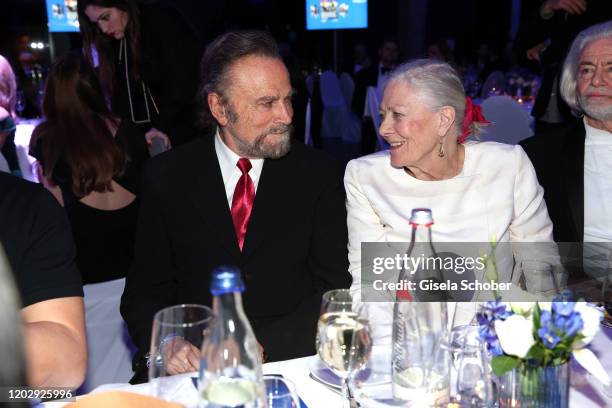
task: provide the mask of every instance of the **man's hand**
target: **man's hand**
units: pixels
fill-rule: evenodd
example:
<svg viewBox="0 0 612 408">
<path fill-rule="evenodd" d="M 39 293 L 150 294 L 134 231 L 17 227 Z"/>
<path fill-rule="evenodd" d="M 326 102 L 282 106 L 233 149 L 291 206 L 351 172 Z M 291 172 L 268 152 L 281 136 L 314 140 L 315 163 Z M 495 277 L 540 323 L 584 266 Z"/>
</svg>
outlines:
<svg viewBox="0 0 612 408">
<path fill-rule="evenodd" d="M 201 354 L 199 349 L 189 342 L 178 336 L 170 339 L 164 342 L 160 351 L 163 357 L 164 365 L 168 373 L 172 375 L 196 371 L 198 372 Z"/>
<path fill-rule="evenodd" d="M 573 15 L 577 15 L 581 14 L 586 11 L 587 6 L 586 4 L 586 0 L 548 0 L 541 6 L 541 15 L 549 15 L 553 13 L 558 10 L 563 10 Z"/>
</svg>

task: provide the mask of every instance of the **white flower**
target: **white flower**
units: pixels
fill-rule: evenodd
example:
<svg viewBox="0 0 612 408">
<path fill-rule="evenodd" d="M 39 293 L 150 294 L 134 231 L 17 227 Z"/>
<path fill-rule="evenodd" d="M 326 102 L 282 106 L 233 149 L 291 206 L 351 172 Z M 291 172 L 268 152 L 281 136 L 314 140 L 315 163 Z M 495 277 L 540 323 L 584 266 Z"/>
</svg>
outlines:
<svg viewBox="0 0 612 408">
<path fill-rule="evenodd" d="M 541 311 L 546 311 L 550 312 L 552 309 L 552 302 L 538 302 L 538 304 L 540 308 Z"/>
<path fill-rule="evenodd" d="M 580 313 L 584 324 L 581 332 L 580 333 L 585 336 L 581 341 L 574 343 L 572 347 L 575 349 L 583 348 L 591 342 L 600 329 L 600 322 L 602 318 L 602 312 L 593 306 L 584 302 L 577 302 L 575 308 L 576 311 Z"/>
<path fill-rule="evenodd" d="M 533 310 L 535 306 L 535 302 L 510 302 L 510 306 L 513 312 L 524 316 L 529 315 Z"/>
<path fill-rule="evenodd" d="M 516 314 L 510 316 L 504 321 L 499 320 L 495 321 L 495 331 L 500 342 L 501 347 L 505 354 L 515 356 L 520 358 L 524 358 L 530 349 L 536 342 L 533 336 L 533 324 L 532 320 Z"/>
</svg>

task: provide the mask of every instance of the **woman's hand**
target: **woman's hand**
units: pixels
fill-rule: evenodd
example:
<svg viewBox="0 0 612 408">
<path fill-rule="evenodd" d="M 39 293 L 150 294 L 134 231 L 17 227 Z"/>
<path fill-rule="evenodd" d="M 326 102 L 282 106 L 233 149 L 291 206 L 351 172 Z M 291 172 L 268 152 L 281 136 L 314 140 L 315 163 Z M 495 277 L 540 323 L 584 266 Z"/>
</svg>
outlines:
<svg viewBox="0 0 612 408">
<path fill-rule="evenodd" d="M 166 134 L 159 130 L 154 128 L 151 128 L 145 135 L 145 140 L 146 138 L 147 145 L 151 146 L 152 142 L 154 138 L 158 138 L 162 140 L 164 145 L 165 149 L 168 150 L 172 147 L 171 144 L 170 140 Z"/>
</svg>

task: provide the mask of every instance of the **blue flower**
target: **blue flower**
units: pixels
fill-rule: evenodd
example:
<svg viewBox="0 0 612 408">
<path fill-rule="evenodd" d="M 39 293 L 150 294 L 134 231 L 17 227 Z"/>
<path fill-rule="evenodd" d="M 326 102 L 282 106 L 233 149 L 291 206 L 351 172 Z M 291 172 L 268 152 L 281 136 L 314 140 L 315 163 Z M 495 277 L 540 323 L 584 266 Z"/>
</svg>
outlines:
<svg viewBox="0 0 612 408">
<path fill-rule="evenodd" d="M 486 342 L 488 350 L 495 356 L 504 354 L 494 329 L 494 322 L 497 320 L 504 320 L 513 314 L 506 304 L 499 300 L 487 302 L 482 306 L 481 311 L 477 315 L 477 319 L 480 326 L 479 334 L 481 339 Z"/>
<path fill-rule="evenodd" d="M 555 314 L 556 315 L 567 316 L 571 315 L 574 311 L 575 306 L 575 302 L 569 301 L 554 300 L 552 306 L 552 310 Z"/>
<path fill-rule="evenodd" d="M 541 327 L 538 331 L 538 336 L 539 336 L 546 348 L 552 349 L 557 346 L 557 345 L 561 340 L 557 333 L 557 329 L 553 321 L 553 318 L 551 312 L 543 311 L 540 318 Z"/>
<path fill-rule="evenodd" d="M 583 329 L 584 323 L 580 313 L 574 311 L 568 315 L 555 315 L 553 321 L 554 319 L 554 325 L 558 330 L 562 336 L 567 337 L 574 337 L 577 333 Z"/>
</svg>

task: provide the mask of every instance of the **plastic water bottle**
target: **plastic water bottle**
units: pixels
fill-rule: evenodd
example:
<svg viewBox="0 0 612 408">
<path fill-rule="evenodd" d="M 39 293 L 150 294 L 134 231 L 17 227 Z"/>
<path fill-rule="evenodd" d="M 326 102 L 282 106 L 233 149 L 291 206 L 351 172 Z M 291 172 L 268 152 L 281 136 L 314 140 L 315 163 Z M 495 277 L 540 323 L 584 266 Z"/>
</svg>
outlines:
<svg viewBox="0 0 612 408">
<path fill-rule="evenodd" d="M 392 364 L 392 386 L 394 400 L 405 401 L 407 406 L 429 407 L 438 405 L 449 399 L 449 380 L 450 362 L 448 346 L 447 309 L 444 292 L 425 289 L 433 282 L 442 282 L 441 269 L 436 261 L 437 256 L 431 240 L 432 213 L 430 209 L 413 209 L 411 216 L 412 234 L 411 243 L 407 252 L 411 260 L 410 264 L 416 267 L 406 268 L 400 273 L 400 279 L 414 283 L 414 290 L 407 295 L 397 296 L 394 306 Z"/>
<path fill-rule="evenodd" d="M 232 267 L 223 266 L 214 270 L 211 285 L 215 318 L 209 333 L 204 336 L 200 369 L 199 390 L 203 407 L 214 408 L 231 407 L 256 408 L 265 407 L 265 390 L 262 375 L 261 360 L 255 336 L 243 309 L 241 294 L 245 290 L 239 269 Z"/>
</svg>

